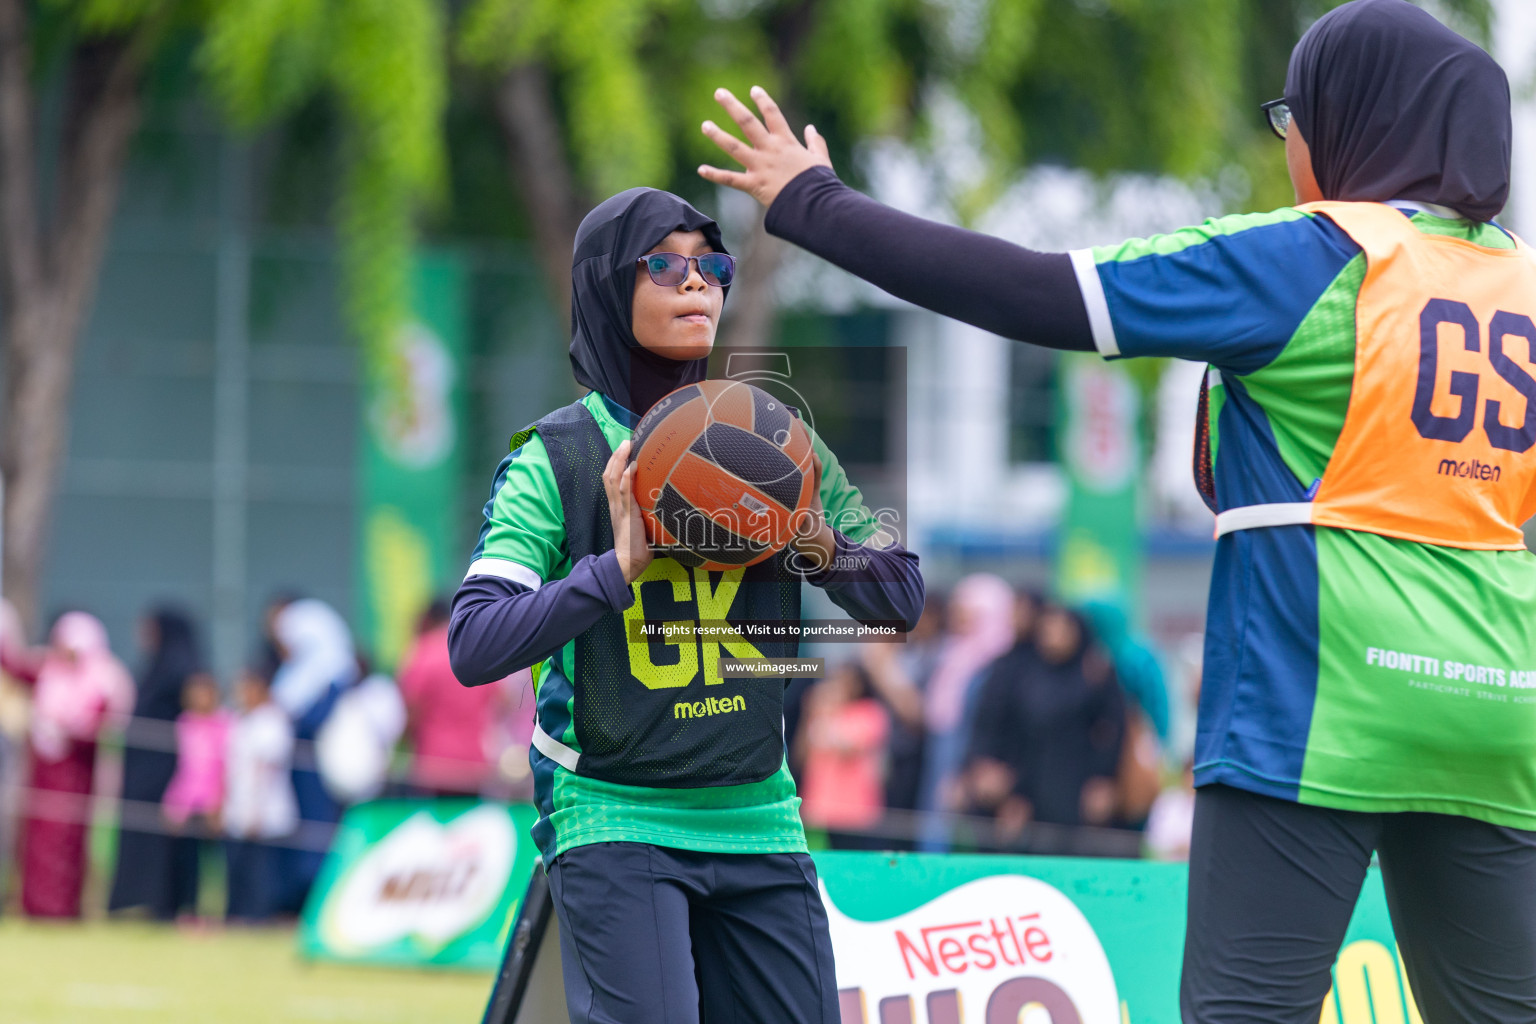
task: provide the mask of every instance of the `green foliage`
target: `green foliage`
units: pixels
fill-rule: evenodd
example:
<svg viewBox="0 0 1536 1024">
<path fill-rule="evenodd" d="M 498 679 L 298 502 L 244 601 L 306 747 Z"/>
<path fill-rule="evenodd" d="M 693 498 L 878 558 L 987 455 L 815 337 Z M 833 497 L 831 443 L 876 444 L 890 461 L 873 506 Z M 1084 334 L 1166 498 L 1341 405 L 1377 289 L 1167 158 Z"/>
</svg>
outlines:
<svg viewBox="0 0 1536 1024">
<path fill-rule="evenodd" d="M 215 4 L 208 21 L 200 55 L 209 86 L 231 120 L 240 127 L 250 129 L 284 115 L 313 94 L 325 77 L 327 44 L 334 36 L 334 19 L 326 0 L 242 0 Z"/>
<path fill-rule="evenodd" d="M 641 59 L 646 32 L 666 4 L 657 0 L 479 0 L 467 12 L 460 35 L 459 51 L 466 61 L 501 71 L 525 60 L 542 59 L 561 74 L 566 107 L 564 119 L 578 170 L 589 187 L 599 195 L 620 191 L 639 183 L 664 184 L 669 168 L 669 152 L 661 111 Z"/>
<path fill-rule="evenodd" d="M 322 101 L 332 106 L 338 126 L 341 175 L 337 211 L 349 321 L 362 341 L 372 373 L 394 374 L 388 341 L 408 316 L 411 255 L 416 239 L 416 217 L 421 208 L 441 198 L 447 174 L 443 119 L 448 98 L 444 0 L 42 0 L 49 15 L 83 35 L 132 35 L 141 43 L 162 43 L 171 37 L 158 29 L 174 20 L 194 27 L 200 35 L 195 58 L 214 101 L 236 128 L 253 131 L 294 116 L 307 104 Z"/>
<path fill-rule="evenodd" d="M 440 0 L 210 0 L 200 60 L 210 89 L 233 124 L 251 130 L 291 115 L 303 104 L 321 96 L 334 107 L 340 127 L 341 183 L 338 211 L 349 320 L 363 341 L 373 372 L 392 374 L 388 341 L 408 315 L 410 263 L 418 209 L 442 197 L 446 160 L 442 121 L 447 99 L 444 11 Z"/>
<path fill-rule="evenodd" d="M 471 65 L 496 73 L 524 61 L 542 61 L 556 73 L 571 152 L 585 189 L 596 196 L 644 181 L 696 192 L 692 166 L 716 153 L 697 131 L 699 120 L 720 115 L 710 96 L 718 84 L 742 94 L 753 83 L 770 88 L 796 122 L 813 121 L 841 151 L 833 156 L 846 175 L 852 146 L 871 135 L 932 139 L 933 98 L 957 98 L 976 120 L 985 158 L 970 194 L 951 197 L 964 218 L 981 214 L 1023 166 L 1041 162 L 1065 162 L 1101 173 L 1135 171 L 1205 179 L 1233 166 L 1243 170 L 1249 187 L 1233 201 L 1265 208 L 1291 200 L 1283 166 L 1256 106 L 1281 93 L 1290 49 L 1308 23 L 1341 0 L 637 0 L 470 0 L 458 32 L 458 54 Z M 1457 28 L 1485 42 L 1492 14 L 1490 0 L 1439 0 L 1435 12 L 1451 16 Z"/>
<path fill-rule="evenodd" d="M 115 33 L 127 31 L 151 18 L 165 14 L 168 10 L 178 5 L 176 0 L 48 0 L 51 6 L 69 11 L 83 31 L 90 33 Z"/>
</svg>

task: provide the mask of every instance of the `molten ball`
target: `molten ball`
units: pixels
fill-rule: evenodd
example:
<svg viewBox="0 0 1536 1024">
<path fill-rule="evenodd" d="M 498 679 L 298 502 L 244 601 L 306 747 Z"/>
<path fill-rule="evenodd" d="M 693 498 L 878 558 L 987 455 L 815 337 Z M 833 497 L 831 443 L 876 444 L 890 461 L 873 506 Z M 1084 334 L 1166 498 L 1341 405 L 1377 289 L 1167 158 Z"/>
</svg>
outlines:
<svg viewBox="0 0 1536 1024">
<path fill-rule="evenodd" d="M 636 464 L 635 491 L 650 542 L 655 551 L 690 566 L 727 570 L 753 565 L 774 555 L 791 541 L 798 518 L 808 514 L 814 498 L 815 472 L 809 431 L 781 400 L 750 384 L 726 380 L 709 380 L 680 388 L 661 399 L 637 424 L 629 459 Z"/>
</svg>

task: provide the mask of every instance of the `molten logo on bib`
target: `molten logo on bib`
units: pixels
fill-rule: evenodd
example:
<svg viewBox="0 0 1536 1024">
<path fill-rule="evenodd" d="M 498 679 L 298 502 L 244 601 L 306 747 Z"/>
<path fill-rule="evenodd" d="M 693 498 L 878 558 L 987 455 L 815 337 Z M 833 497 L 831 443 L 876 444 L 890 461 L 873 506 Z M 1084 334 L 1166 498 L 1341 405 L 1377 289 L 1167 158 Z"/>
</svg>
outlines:
<svg viewBox="0 0 1536 1024">
<path fill-rule="evenodd" d="M 892 920 L 861 922 L 844 915 L 823 889 L 837 961 L 842 1024 L 1116 1024 L 1121 1018 L 1117 989 L 1106 955 L 1087 919 L 1065 895 L 1043 881 L 1018 875 L 1000 875 L 974 880 Z"/>
</svg>

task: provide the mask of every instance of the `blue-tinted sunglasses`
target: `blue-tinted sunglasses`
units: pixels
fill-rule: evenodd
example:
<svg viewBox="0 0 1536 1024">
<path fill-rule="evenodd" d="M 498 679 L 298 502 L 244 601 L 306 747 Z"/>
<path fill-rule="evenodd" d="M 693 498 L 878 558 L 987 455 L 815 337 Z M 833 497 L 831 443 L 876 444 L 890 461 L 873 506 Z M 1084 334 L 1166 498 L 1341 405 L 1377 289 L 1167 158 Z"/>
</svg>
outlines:
<svg viewBox="0 0 1536 1024">
<path fill-rule="evenodd" d="M 637 262 L 644 264 L 651 279 L 655 284 L 665 287 L 678 287 L 688 279 L 691 264 L 696 265 L 702 278 L 709 286 L 728 287 L 733 281 L 736 263 L 735 257 L 724 253 L 708 253 L 694 258 L 670 252 L 658 252 L 637 258 Z"/>
</svg>

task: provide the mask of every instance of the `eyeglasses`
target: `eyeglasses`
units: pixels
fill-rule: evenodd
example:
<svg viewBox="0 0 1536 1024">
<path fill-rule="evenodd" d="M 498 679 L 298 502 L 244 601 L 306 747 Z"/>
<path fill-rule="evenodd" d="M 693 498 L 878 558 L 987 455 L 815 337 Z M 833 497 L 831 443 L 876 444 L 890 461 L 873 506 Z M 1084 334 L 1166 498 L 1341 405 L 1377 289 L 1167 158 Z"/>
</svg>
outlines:
<svg viewBox="0 0 1536 1024">
<path fill-rule="evenodd" d="M 663 287 L 678 287 L 686 281 L 690 273 L 690 264 L 696 265 L 701 276 L 708 285 L 722 288 L 729 287 L 733 280 L 736 263 L 735 257 L 724 253 L 709 253 L 693 258 L 676 253 L 659 252 L 639 257 L 636 262 L 644 264 L 652 282 Z"/>
<path fill-rule="evenodd" d="M 1281 139 L 1285 139 L 1292 121 L 1292 112 L 1286 99 L 1282 98 L 1262 103 L 1261 109 L 1266 115 L 1269 126 L 1274 134 Z"/>
</svg>

